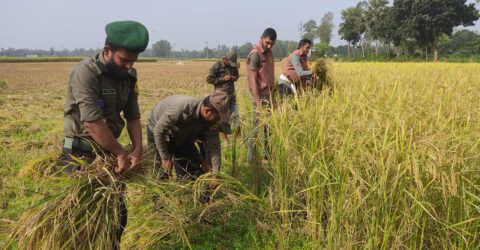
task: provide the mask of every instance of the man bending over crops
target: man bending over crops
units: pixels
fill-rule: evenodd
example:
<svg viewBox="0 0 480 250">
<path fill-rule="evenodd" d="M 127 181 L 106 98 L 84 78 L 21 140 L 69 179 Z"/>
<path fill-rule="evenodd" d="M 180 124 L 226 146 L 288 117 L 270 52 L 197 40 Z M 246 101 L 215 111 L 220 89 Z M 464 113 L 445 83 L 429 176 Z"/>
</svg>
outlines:
<svg viewBox="0 0 480 250">
<path fill-rule="evenodd" d="M 228 104 L 229 106 L 228 94 L 219 90 L 215 90 L 211 95 L 202 100 L 197 98 L 186 96 L 177 95 L 168 97 L 159 102 L 149 114 L 147 126 L 147 134 L 148 144 L 155 149 L 156 155 L 156 168 L 162 166 L 164 170 L 164 174 L 159 177 L 162 179 L 167 179 L 173 166 L 175 169 L 176 175 L 180 178 L 194 179 L 205 173 L 212 171 L 217 174 L 220 170 L 221 158 L 221 152 L 218 131 L 218 122 L 229 122 Z M 198 150 L 194 142 L 200 139 L 204 141 L 207 153 L 210 157 L 205 157 Z M 214 185 L 214 180 L 210 185 Z"/>
<path fill-rule="evenodd" d="M 278 88 L 281 98 L 287 95 L 296 95 L 298 90 L 305 90 L 307 87 L 307 81 L 312 75 L 312 71 L 308 68 L 307 61 L 307 55 L 311 47 L 312 42 L 308 39 L 301 39 L 298 45 L 298 49 L 291 53 L 289 57 L 285 60 L 278 84 Z"/>
<path fill-rule="evenodd" d="M 231 122 L 232 127 L 236 130 L 236 134 L 240 139 L 241 133 L 240 127 L 238 122 L 239 118 L 238 109 L 238 105 L 236 101 L 235 91 L 235 87 L 234 83 L 238 80 L 239 77 L 237 59 L 237 55 L 234 51 L 229 51 L 222 59 L 214 64 L 211 69 L 206 79 L 207 83 L 213 84 L 215 89 L 221 90 L 226 92 L 229 96 L 229 112 L 232 117 Z M 226 127 L 221 124 L 222 135 L 225 141 L 227 140 L 226 135 L 232 132 L 228 123 Z"/>
<path fill-rule="evenodd" d="M 101 154 L 113 154 L 117 160 L 117 165 L 114 170 L 117 174 L 136 167 L 140 164 L 142 149 L 142 137 L 140 119 L 140 113 L 137 99 L 139 94 L 136 70 L 132 67 L 140 52 L 144 51 L 148 43 L 149 37 L 147 29 L 142 24 L 132 21 L 120 21 L 107 24 L 105 28 L 107 36 L 103 51 L 92 57 L 87 58 L 75 65 L 70 74 L 64 113 L 64 143 L 62 151 L 62 159 L 69 174 L 82 169 L 75 162 L 72 157 L 78 158 L 91 163 L 96 157 L 95 151 Z M 128 153 L 117 140 L 126 124 L 121 114 L 127 121 L 127 128 L 133 147 L 132 152 Z M 118 232 L 117 238 L 119 243 L 121 235 L 126 224 L 126 209 L 123 202 L 120 209 L 121 217 L 121 227 Z"/>
<path fill-rule="evenodd" d="M 248 156 L 249 160 L 252 160 L 253 146 L 255 137 L 257 136 L 258 114 L 258 110 L 265 108 L 272 108 L 272 104 L 274 104 L 274 98 L 273 94 L 275 81 L 274 74 L 274 56 L 272 50 L 271 50 L 275 43 L 277 36 L 276 31 L 271 28 L 267 28 L 263 33 L 260 39 L 260 42 L 253 47 L 246 59 L 246 67 L 249 89 L 252 96 L 252 100 L 254 107 L 253 113 L 254 117 L 253 120 L 254 124 L 249 137 L 248 150 Z M 263 126 L 263 140 L 264 150 L 267 150 L 268 144 L 268 131 L 266 126 Z M 265 151 L 263 155 L 262 163 L 268 163 L 267 155 Z"/>
</svg>

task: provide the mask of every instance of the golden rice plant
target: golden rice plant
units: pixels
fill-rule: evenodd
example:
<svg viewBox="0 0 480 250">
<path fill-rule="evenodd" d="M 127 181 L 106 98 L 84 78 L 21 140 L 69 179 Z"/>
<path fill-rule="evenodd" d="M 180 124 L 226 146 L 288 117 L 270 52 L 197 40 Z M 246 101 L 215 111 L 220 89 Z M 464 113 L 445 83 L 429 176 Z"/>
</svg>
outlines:
<svg viewBox="0 0 480 250">
<path fill-rule="evenodd" d="M 48 197 L 24 213 L 15 224 L 11 232 L 7 246 L 16 245 L 21 249 L 85 249 L 90 248 L 111 249 L 116 243 L 115 239 L 120 221 L 120 204 L 124 201 L 125 176 L 115 175 L 112 171 L 115 161 L 108 156 L 89 164 L 79 159 L 75 160 L 86 170 L 75 173 L 73 177 L 66 177 L 64 187 L 57 193 Z"/>
</svg>

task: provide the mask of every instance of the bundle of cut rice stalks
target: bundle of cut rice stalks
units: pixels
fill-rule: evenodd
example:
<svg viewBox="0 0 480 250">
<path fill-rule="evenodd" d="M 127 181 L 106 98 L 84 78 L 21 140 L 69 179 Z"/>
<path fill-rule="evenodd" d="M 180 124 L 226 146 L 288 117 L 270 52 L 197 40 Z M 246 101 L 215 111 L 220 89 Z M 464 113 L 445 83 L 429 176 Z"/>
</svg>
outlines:
<svg viewBox="0 0 480 250">
<path fill-rule="evenodd" d="M 332 80 L 330 75 L 329 66 L 327 60 L 323 58 L 319 58 L 314 62 L 312 66 L 312 70 L 314 73 L 315 78 L 314 79 L 314 84 L 316 88 L 320 91 L 326 88 L 328 88 L 329 94 L 333 94 L 334 89 L 334 85 L 333 80 Z"/>
<path fill-rule="evenodd" d="M 125 248 L 160 249 L 175 248 L 182 244 L 184 248 L 192 249 L 190 242 L 190 236 L 202 233 L 211 226 L 219 223 L 224 224 L 226 220 L 235 219 L 251 220 L 253 223 L 259 221 L 262 216 L 274 217 L 271 213 L 270 207 L 266 202 L 255 195 L 239 181 L 225 174 L 217 174 L 219 178 L 215 187 L 210 187 L 211 174 L 206 174 L 194 181 L 185 183 L 173 182 L 156 182 L 138 175 L 134 182 L 130 182 L 132 188 L 128 188 L 130 193 L 134 189 L 135 195 L 130 196 L 129 204 L 137 204 L 129 210 L 129 218 L 132 218 L 122 243 Z M 204 203 L 207 195 L 210 203 Z"/>
<path fill-rule="evenodd" d="M 128 248 L 144 248 L 148 249 L 167 248 L 183 243 L 183 247 L 190 248 L 190 233 L 209 224 L 230 219 L 234 216 L 250 215 L 249 219 L 256 221 L 268 213 L 271 222 L 271 207 L 254 194 L 238 180 L 225 174 L 219 174 L 215 188 L 210 186 L 211 174 L 203 175 L 195 181 L 182 182 L 174 179 L 159 181 L 155 177 L 153 154 L 147 152 L 142 155 L 143 173 L 129 171 L 121 176 L 112 172 L 116 159 L 97 157 L 96 161 L 90 164 L 77 159 L 78 163 L 84 167 L 84 171 L 76 173 L 74 177 L 54 175 L 46 184 L 53 183 L 62 188 L 52 188 L 51 195 L 26 211 L 14 225 L 7 239 L 5 248 L 38 249 L 110 249 L 117 247 L 117 236 L 119 232 L 125 200 L 129 202 L 129 220 L 128 225 L 122 237 L 122 246 Z M 127 198 L 125 190 L 127 185 L 129 190 Z M 211 198 L 215 202 L 204 203 Z"/>
<path fill-rule="evenodd" d="M 114 174 L 112 170 L 116 160 L 107 157 L 90 164 L 77 158 L 78 163 L 84 167 L 85 171 L 75 173 L 73 177 L 65 177 L 65 186 L 60 191 L 37 204 L 22 215 L 12 230 L 6 248 L 15 246 L 24 249 L 110 249 L 116 245 L 116 237 L 120 229 L 120 222 L 124 201 L 123 195 L 125 176 Z"/>
</svg>

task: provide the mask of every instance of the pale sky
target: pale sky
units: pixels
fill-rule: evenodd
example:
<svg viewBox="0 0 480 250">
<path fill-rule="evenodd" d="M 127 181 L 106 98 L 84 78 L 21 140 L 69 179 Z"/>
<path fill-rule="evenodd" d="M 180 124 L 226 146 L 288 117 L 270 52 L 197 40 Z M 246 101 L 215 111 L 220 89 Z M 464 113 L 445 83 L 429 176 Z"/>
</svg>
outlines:
<svg viewBox="0 0 480 250">
<path fill-rule="evenodd" d="M 338 0 L 334 1 L 318 0 L 289 1 L 285 0 L 245 0 L 241 1 L 225 0 L 183 0 L 171 1 L 139 0 L 135 1 L 119 0 L 0 0 L 0 48 L 17 48 L 48 49 L 53 46 L 55 49 L 98 48 L 103 45 L 105 38 L 104 26 L 109 22 L 121 20 L 135 20 L 144 24 L 150 32 L 149 49 L 154 42 L 163 39 L 169 40 L 176 50 L 185 49 L 202 49 L 207 43 L 210 49 L 222 43 L 230 47 L 248 42 L 256 43 L 265 28 L 270 27 L 276 29 L 279 40 L 299 40 L 299 23 L 314 19 L 318 25 L 324 14 L 330 11 L 334 14 L 335 28 L 333 34 L 332 45 L 346 44 L 339 37 L 337 30 L 340 20 L 340 10 L 355 6 L 358 0 Z M 470 29 L 480 31 L 480 21 Z"/>
</svg>

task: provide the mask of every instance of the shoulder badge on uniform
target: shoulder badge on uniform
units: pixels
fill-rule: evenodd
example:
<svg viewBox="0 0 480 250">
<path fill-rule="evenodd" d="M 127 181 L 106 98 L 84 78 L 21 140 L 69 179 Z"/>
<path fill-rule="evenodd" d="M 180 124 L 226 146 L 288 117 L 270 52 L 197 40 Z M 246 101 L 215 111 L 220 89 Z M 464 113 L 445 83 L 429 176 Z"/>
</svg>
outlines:
<svg viewBox="0 0 480 250">
<path fill-rule="evenodd" d="M 211 131 L 214 131 L 218 129 L 218 124 L 216 124 L 212 126 L 208 129 Z"/>
<path fill-rule="evenodd" d="M 136 81 L 133 89 L 136 94 L 139 94 L 139 90 L 138 81 L 137 83 Z"/>
<path fill-rule="evenodd" d="M 128 74 L 135 79 L 137 79 L 137 72 L 135 68 L 131 68 L 128 70 Z"/>
<path fill-rule="evenodd" d="M 273 57 L 269 57 L 268 60 L 271 64 L 272 63 L 274 62 L 274 58 Z"/>
</svg>

